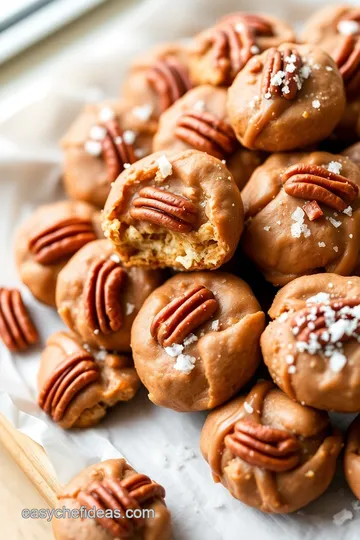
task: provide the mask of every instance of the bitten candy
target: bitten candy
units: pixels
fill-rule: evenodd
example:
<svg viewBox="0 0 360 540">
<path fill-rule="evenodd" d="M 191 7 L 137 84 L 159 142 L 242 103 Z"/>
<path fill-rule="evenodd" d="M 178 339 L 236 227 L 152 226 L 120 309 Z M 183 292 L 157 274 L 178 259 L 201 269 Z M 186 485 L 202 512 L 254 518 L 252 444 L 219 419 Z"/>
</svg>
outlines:
<svg viewBox="0 0 360 540">
<path fill-rule="evenodd" d="M 55 306 L 55 293 L 57 277 L 60 271 L 71 257 L 83 246 L 87 243 L 103 236 L 100 225 L 100 214 L 95 207 L 83 202 L 61 201 L 41 206 L 20 226 L 16 234 L 15 243 L 15 255 L 17 268 L 22 282 L 28 287 L 33 295 L 40 301 L 51 306 Z"/>
<path fill-rule="evenodd" d="M 201 435 L 200 447 L 205 460 L 209 463 L 215 481 L 223 484 L 235 498 L 264 512 L 277 513 L 287 513 L 296 511 L 319 497 L 328 487 L 335 473 L 337 459 L 342 447 L 342 437 L 339 431 L 332 428 L 327 414 L 294 402 L 270 382 L 257 383 L 246 396 L 239 397 L 210 413 L 204 425 Z"/>
<path fill-rule="evenodd" d="M 53 520 L 53 529 L 55 540 L 112 540 L 171 540 L 171 515 L 165 504 L 165 491 L 163 487 L 152 480 L 144 474 L 137 473 L 124 459 L 111 459 L 91 466 L 81 472 L 66 485 L 58 497 L 57 508 L 61 509 L 64 507 L 74 514 L 78 512 L 78 519 L 67 517 Z M 85 511 L 91 512 L 96 515 L 86 516 Z"/>
<path fill-rule="evenodd" d="M 253 151 L 240 147 L 232 128 L 228 122 L 226 110 L 227 90 L 221 87 L 215 87 L 208 85 L 203 85 L 193 89 L 188 92 L 166 111 L 161 115 L 158 130 L 154 137 L 153 146 L 153 151 L 179 151 L 193 148 L 207 153 L 224 161 L 240 190 L 246 184 L 252 173 L 264 160 L 266 155 L 261 152 Z"/>
<path fill-rule="evenodd" d="M 264 328 L 264 314 L 250 288 L 244 281 L 230 274 L 219 272 L 201 272 L 193 274 L 177 274 L 150 295 L 137 315 L 132 328 L 131 343 L 135 365 L 140 378 L 149 392 L 149 399 L 156 404 L 180 411 L 190 411 L 211 409 L 227 400 L 249 381 L 259 364 L 259 337 Z"/>
<path fill-rule="evenodd" d="M 360 277 L 344 277 L 334 274 L 317 274 L 296 279 L 281 289 L 277 295 L 269 311 L 272 321 L 265 330 L 261 338 L 261 346 L 264 360 L 274 381 L 289 397 L 307 405 L 330 411 L 349 412 L 358 412 L 360 408 Z"/>
<path fill-rule="evenodd" d="M 132 363 L 131 357 L 108 352 L 104 350 L 93 351 L 87 346 L 83 346 L 75 335 L 65 332 L 57 332 L 48 339 L 46 347 L 42 353 L 38 375 L 38 402 L 40 407 L 58 424 L 63 428 L 86 428 L 97 424 L 105 415 L 108 408 L 121 401 L 127 401 L 133 398 L 141 384 Z"/>
<path fill-rule="evenodd" d="M 357 499 L 360 499 L 360 416 L 357 416 L 349 427 L 348 429 L 344 454 L 344 471 L 347 482 Z"/>
<path fill-rule="evenodd" d="M 118 255 L 114 254 L 111 244 L 106 240 L 100 240 L 88 244 L 75 255 L 66 265 L 59 274 L 56 293 L 56 302 L 58 313 L 70 330 L 78 334 L 82 342 L 94 347 L 104 347 L 109 350 L 125 352 L 130 352 L 130 332 L 133 321 L 144 301 L 151 292 L 162 283 L 162 272 L 155 270 L 149 270 L 142 268 L 124 268 Z"/>
<path fill-rule="evenodd" d="M 151 153 L 153 131 L 146 121 L 142 121 L 132 118 L 129 108 L 122 103 L 111 102 L 86 105 L 61 141 L 65 156 L 63 179 L 67 193 L 71 199 L 86 201 L 102 208 L 110 191 L 111 184 L 125 168 L 139 159 Z"/>
<path fill-rule="evenodd" d="M 311 153 L 286 153 L 273 154 L 254 173 L 242 192 L 245 210 L 245 228 L 242 238 L 242 246 L 245 253 L 259 268 L 267 280 L 277 286 L 281 286 L 302 275 L 323 272 L 332 272 L 344 275 L 354 274 L 359 263 L 360 237 L 360 201 L 359 197 L 360 175 L 359 168 L 346 157 L 323 152 Z"/>
<path fill-rule="evenodd" d="M 329 136 L 342 116 L 345 108 L 345 96 L 342 78 L 333 60 L 322 49 L 309 45 L 299 45 L 292 43 L 285 43 L 276 48 L 271 48 L 250 60 L 238 75 L 229 90 L 228 101 L 228 118 L 240 142 L 247 148 L 276 152 L 303 148 L 322 140 Z"/>
<path fill-rule="evenodd" d="M 190 46 L 190 71 L 192 79 L 198 84 L 210 84 L 214 86 L 227 86 L 231 84 L 236 76 L 244 67 L 251 57 L 271 47 L 276 47 L 286 41 L 295 41 L 295 36 L 290 26 L 286 23 L 269 15 L 236 12 L 228 15 L 219 20 L 214 26 L 203 31 L 195 37 Z"/>
<path fill-rule="evenodd" d="M 178 153 L 165 154 L 157 153 L 141 160 L 122 173 L 112 188 L 104 210 L 103 219 L 103 228 L 105 236 L 110 239 L 125 265 L 155 268 L 168 266 L 184 270 L 216 269 L 230 259 L 236 248 L 243 228 L 243 207 L 240 194 L 232 176 L 221 161 L 205 153 L 193 150 L 188 150 Z"/>
</svg>

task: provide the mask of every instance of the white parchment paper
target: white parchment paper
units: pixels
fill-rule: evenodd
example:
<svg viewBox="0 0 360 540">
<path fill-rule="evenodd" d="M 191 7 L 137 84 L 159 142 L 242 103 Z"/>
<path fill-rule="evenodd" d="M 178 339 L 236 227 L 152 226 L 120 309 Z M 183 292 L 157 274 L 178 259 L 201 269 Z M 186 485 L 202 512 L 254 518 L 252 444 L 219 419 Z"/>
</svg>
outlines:
<svg viewBox="0 0 360 540">
<path fill-rule="evenodd" d="M 39 409 L 36 403 L 36 375 L 41 351 L 48 335 L 64 327 L 54 311 L 36 302 L 28 291 L 22 287 L 25 299 L 42 336 L 42 343 L 37 349 L 24 355 L 10 355 L 4 347 L 0 347 L 0 411 L 20 430 L 44 446 L 61 483 L 65 482 L 87 465 L 101 460 L 124 455 L 135 468 L 153 477 L 166 488 L 168 504 L 173 514 L 175 538 L 179 540 L 232 540 L 248 537 L 258 540 L 276 539 L 281 540 L 354 540 L 359 538 L 360 513 L 342 475 L 341 464 L 330 489 L 320 499 L 301 511 L 288 516 L 263 515 L 233 499 L 222 486 L 213 484 L 209 468 L 200 456 L 198 446 L 199 436 L 205 417 L 202 413 L 182 414 L 157 407 L 149 402 L 143 389 L 132 402 L 115 407 L 100 426 L 90 430 L 65 432 L 56 427 Z M 329 2 L 308 0 L 296 1 L 278 0 L 271 4 L 262 0 L 148 0 L 135 8 L 96 42 L 89 44 L 84 53 L 73 57 L 55 71 L 29 85 L 0 105 L 0 284 L 19 286 L 13 261 L 13 235 L 17 225 L 41 204 L 64 197 L 61 185 L 61 154 L 57 143 L 85 102 L 116 96 L 127 66 L 136 53 L 156 43 L 186 37 L 214 22 L 219 15 L 236 10 L 268 11 L 292 22 L 304 20 L 315 7 Z M 340 527 L 334 523 L 333 516 L 344 509 L 351 511 L 352 518 Z M 344 430 L 351 417 L 338 414 L 335 420 Z"/>
</svg>

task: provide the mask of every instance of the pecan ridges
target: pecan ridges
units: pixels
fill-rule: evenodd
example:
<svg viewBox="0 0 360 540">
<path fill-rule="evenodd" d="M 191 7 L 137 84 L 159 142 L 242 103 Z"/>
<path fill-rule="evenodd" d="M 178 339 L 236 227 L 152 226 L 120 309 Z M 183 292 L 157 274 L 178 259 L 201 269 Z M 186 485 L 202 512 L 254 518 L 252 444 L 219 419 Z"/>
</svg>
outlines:
<svg viewBox="0 0 360 540">
<path fill-rule="evenodd" d="M 150 478 L 142 474 L 137 474 L 120 481 L 113 478 L 106 478 L 103 480 L 92 483 L 87 489 L 79 492 L 77 498 L 79 503 L 89 509 L 95 508 L 104 512 L 110 509 L 113 513 L 113 517 L 96 517 L 97 522 L 114 537 L 121 539 L 130 537 L 134 531 L 142 526 L 143 522 L 143 518 L 130 518 L 126 516 L 126 510 L 140 510 L 143 503 L 152 499 L 157 498 L 163 499 L 165 496 L 165 491 L 163 487 L 156 483 L 151 481 Z M 115 512 L 119 513 L 120 517 L 114 516 Z"/>
<path fill-rule="evenodd" d="M 182 296 L 174 299 L 155 316 L 152 322 L 150 330 L 153 337 L 164 347 L 170 346 L 176 343 L 180 344 L 185 338 L 197 328 L 209 320 L 214 314 L 218 308 L 218 303 L 211 291 L 202 285 L 196 285 Z"/>
<path fill-rule="evenodd" d="M 100 331 L 106 335 L 119 331 L 123 323 L 123 319 L 121 301 L 121 291 L 124 285 L 126 278 L 126 273 L 124 269 L 115 262 L 111 260 L 98 260 L 92 265 L 85 283 L 83 292 L 85 315 L 88 327 L 93 332 Z"/>
<path fill-rule="evenodd" d="M 343 319 L 350 320 L 354 319 L 354 315 L 350 313 L 342 314 L 338 313 L 344 308 L 352 308 L 360 305 L 360 298 L 350 298 L 348 299 L 341 299 L 335 300 L 326 305 L 320 304 L 308 306 L 297 313 L 291 323 L 292 328 L 296 330 L 296 337 L 297 341 L 305 342 L 309 342 L 311 338 L 316 339 L 320 344 L 324 345 L 330 342 L 331 336 L 327 329 L 326 320 L 326 314 L 330 308 L 333 312 L 333 322 Z M 360 331 L 360 324 L 351 334 L 344 333 L 338 342 L 346 342 L 353 338 L 353 334 Z"/>
<path fill-rule="evenodd" d="M 358 186 L 352 181 L 321 166 L 310 164 L 297 164 L 288 168 L 282 176 L 282 183 L 287 194 L 296 197 L 309 200 L 313 200 L 324 204 L 329 207 L 341 212 L 352 202 L 357 198 L 359 191 Z"/>
<path fill-rule="evenodd" d="M 159 99 L 161 112 L 164 112 L 168 108 L 183 95 L 192 88 L 187 69 L 183 64 L 174 58 L 167 58 L 165 59 L 156 61 L 148 71 L 146 76 L 149 83 L 155 92 Z"/>
<path fill-rule="evenodd" d="M 358 93 L 360 89 L 360 41 L 359 37 L 350 36 L 346 36 L 339 47 L 333 55 L 335 61 L 343 78 L 348 96 L 355 97 Z"/>
<path fill-rule="evenodd" d="M 106 131 L 105 135 L 101 142 L 102 146 L 102 153 L 107 169 L 108 179 L 110 183 L 114 182 L 119 175 L 124 169 L 126 164 L 131 164 L 135 162 L 136 158 L 133 145 L 129 143 L 125 142 L 122 131 L 117 121 L 114 119 L 102 124 Z"/>
<path fill-rule="evenodd" d="M 197 150 L 202 151 L 221 159 L 233 153 L 237 146 L 237 140 L 231 126 L 226 122 L 218 118 L 211 113 L 207 112 L 188 111 L 179 117 L 175 131 L 177 137 Z"/>
<path fill-rule="evenodd" d="M 139 191 L 139 197 L 135 198 L 133 202 L 133 206 L 130 210 L 131 217 L 137 220 L 147 221 L 175 232 L 189 232 L 193 229 L 197 219 L 197 206 L 184 197 L 153 187 L 145 187 Z"/>
<path fill-rule="evenodd" d="M 40 392 L 38 401 L 40 406 L 46 413 L 50 415 L 55 422 L 60 422 L 66 413 L 68 407 L 76 396 L 87 387 L 97 381 L 100 376 L 99 369 L 91 354 L 81 351 L 74 354 L 59 364 L 46 381 Z"/>
<path fill-rule="evenodd" d="M 288 100 L 294 99 L 298 92 L 298 84 L 300 80 L 300 70 L 302 66 L 302 60 L 297 49 L 284 49 L 282 52 L 274 48 L 268 50 L 263 72 L 262 89 L 262 95 L 266 96 L 281 96 Z"/>
<path fill-rule="evenodd" d="M 96 235 L 91 220 L 85 218 L 73 217 L 58 221 L 42 230 L 37 234 L 29 239 L 29 248 L 34 257 L 35 261 L 43 265 L 47 265 L 56 264 L 62 260 L 70 257 L 86 244 L 91 241 L 96 240 Z"/>
<path fill-rule="evenodd" d="M 224 441 L 225 445 L 235 456 L 239 457 L 250 465 L 274 472 L 284 472 L 293 469 L 299 462 L 300 458 L 299 453 L 300 445 L 296 437 L 283 430 L 277 429 L 252 422 L 243 421 L 239 421 L 235 424 L 233 433 L 226 436 Z"/>
<path fill-rule="evenodd" d="M 36 329 L 30 318 L 29 314 L 23 302 L 20 292 L 16 289 L 10 289 L 0 288 L 0 337 L 9 350 L 15 352 L 23 350 L 34 344 L 38 341 L 38 334 Z"/>
<path fill-rule="evenodd" d="M 271 23 L 264 18 L 256 14 L 246 13 L 233 13 L 235 14 L 228 15 L 220 19 L 219 23 L 225 22 L 229 22 L 235 24 L 242 24 L 249 27 L 253 31 L 256 36 L 274 36 L 273 29 Z"/>
</svg>

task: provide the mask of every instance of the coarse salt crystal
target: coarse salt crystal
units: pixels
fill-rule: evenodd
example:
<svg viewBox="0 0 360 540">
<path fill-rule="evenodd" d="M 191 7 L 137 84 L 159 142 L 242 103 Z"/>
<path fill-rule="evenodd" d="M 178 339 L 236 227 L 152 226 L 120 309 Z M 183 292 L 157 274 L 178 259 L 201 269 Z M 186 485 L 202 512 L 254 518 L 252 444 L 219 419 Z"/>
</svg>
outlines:
<svg viewBox="0 0 360 540">
<path fill-rule="evenodd" d="M 344 508 L 344 509 L 334 515 L 333 516 L 333 523 L 337 526 L 342 526 L 345 522 L 353 519 L 353 513 L 350 511 Z"/>
<path fill-rule="evenodd" d="M 164 179 L 172 174 L 172 165 L 164 154 L 157 159 L 157 163 L 161 175 Z"/>
<path fill-rule="evenodd" d="M 194 368 L 195 366 L 196 358 L 189 355 L 184 354 L 180 354 L 177 358 L 174 368 L 176 370 L 186 374 L 190 373 Z"/>
<path fill-rule="evenodd" d="M 104 107 L 100 110 L 99 114 L 99 118 L 101 122 L 107 122 L 114 119 L 115 117 L 115 113 L 113 109 L 109 107 Z"/>
<path fill-rule="evenodd" d="M 347 362 L 347 360 L 344 354 L 338 352 L 334 352 L 330 358 L 329 365 L 330 369 L 335 373 L 338 373 L 342 371 Z"/>
<path fill-rule="evenodd" d="M 133 117 L 134 116 L 140 120 L 144 121 L 148 121 L 151 117 L 153 110 L 153 108 L 151 104 L 143 104 L 145 105 L 134 107 L 132 110 Z"/>
<path fill-rule="evenodd" d="M 336 174 L 340 174 L 342 168 L 342 164 L 340 162 L 332 161 L 327 166 L 328 171 L 332 172 Z"/>
<path fill-rule="evenodd" d="M 318 294 L 308 298 L 306 301 L 307 304 L 315 304 L 319 303 L 324 304 L 328 304 L 330 301 L 330 294 L 325 292 L 320 292 Z"/>
<path fill-rule="evenodd" d="M 331 72 L 333 71 L 333 68 L 331 66 L 327 66 L 325 67 L 326 71 Z"/>
<path fill-rule="evenodd" d="M 271 99 L 271 94 L 272 93 L 268 92 L 264 94 L 265 99 Z"/>
<path fill-rule="evenodd" d="M 123 167 L 125 168 L 123 169 L 127 169 L 130 168 L 131 164 L 129 163 L 124 163 Z"/>
<path fill-rule="evenodd" d="M 121 261 L 120 256 L 117 254 L 113 253 L 110 257 L 110 261 L 111 260 L 114 262 L 119 264 Z"/>
<path fill-rule="evenodd" d="M 176 343 L 169 346 L 164 349 L 166 353 L 167 354 L 172 357 L 176 357 L 180 355 L 182 352 L 184 348 L 184 346 L 180 344 L 176 344 Z"/>
<path fill-rule="evenodd" d="M 264 226 L 264 230 L 267 232 L 269 232 L 271 228 L 270 226 Z"/>
<path fill-rule="evenodd" d="M 99 329 L 95 329 L 93 333 L 96 335 L 99 335 L 100 331 Z"/>
<path fill-rule="evenodd" d="M 319 100 L 317 99 L 316 99 L 312 101 L 312 107 L 316 109 L 319 109 L 321 106 L 321 104 Z"/>
<path fill-rule="evenodd" d="M 300 72 L 301 77 L 305 79 L 308 79 L 311 73 L 311 69 L 309 65 L 305 65 L 301 67 Z"/>
<path fill-rule="evenodd" d="M 126 315 L 128 315 L 132 314 L 135 308 L 135 305 L 130 303 L 126 303 Z"/>
<path fill-rule="evenodd" d="M 258 46 L 254 45 L 252 45 L 250 49 L 251 53 L 254 55 L 259 54 L 260 52 L 260 50 Z"/>
<path fill-rule="evenodd" d="M 126 144 L 131 145 L 135 142 L 136 138 L 136 132 L 135 132 L 131 130 L 125 130 L 123 133 L 123 138 Z"/>
<path fill-rule="evenodd" d="M 337 25 L 337 29 L 341 35 L 355 35 L 359 33 L 360 31 L 360 27 L 358 23 L 358 22 L 350 20 L 341 20 Z"/>
<path fill-rule="evenodd" d="M 343 210 L 343 213 L 349 216 L 350 218 L 352 215 L 352 208 L 353 207 L 349 206 Z"/>
<path fill-rule="evenodd" d="M 197 336 L 192 333 L 191 333 L 184 339 L 183 343 L 184 347 L 186 347 L 190 345 L 198 340 Z"/>
<path fill-rule="evenodd" d="M 290 365 L 288 369 L 288 373 L 291 374 L 292 374 L 296 373 L 296 366 L 292 365 Z"/>
<path fill-rule="evenodd" d="M 318 246 L 321 247 L 325 247 L 326 245 L 326 243 L 324 242 L 318 242 Z"/>
<path fill-rule="evenodd" d="M 200 112 L 204 112 L 206 107 L 205 101 L 203 100 L 198 100 L 194 103 L 193 108 L 194 110 Z"/>
<path fill-rule="evenodd" d="M 351 239 L 353 238 L 353 234 L 350 233 L 349 236 L 350 240 Z"/>
<path fill-rule="evenodd" d="M 211 325 L 211 329 L 214 331 L 218 331 L 220 327 L 220 323 L 218 319 L 213 321 L 212 321 Z"/>
<path fill-rule="evenodd" d="M 338 246 L 334 246 L 333 249 L 336 253 L 337 253 L 339 249 Z"/>
<path fill-rule="evenodd" d="M 305 212 L 298 206 L 291 216 L 292 220 L 299 223 L 303 223 L 304 221 Z"/>
<path fill-rule="evenodd" d="M 252 414 L 254 411 L 253 407 L 246 401 L 244 403 L 244 407 L 245 411 L 249 414 Z"/>
<path fill-rule="evenodd" d="M 290 354 L 286 355 L 285 359 L 287 364 L 293 364 L 295 360 L 294 356 Z"/>
<path fill-rule="evenodd" d="M 102 146 L 100 142 L 92 140 L 86 141 L 86 142 L 84 146 L 86 152 L 91 155 L 96 157 L 101 155 L 102 151 Z"/>
<path fill-rule="evenodd" d="M 342 223 L 341 221 L 338 221 L 331 217 L 329 217 L 329 222 L 336 228 L 340 227 Z"/>
<path fill-rule="evenodd" d="M 90 129 L 90 133 L 89 134 L 91 139 L 95 140 L 96 141 L 100 141 L 104 139 L 106 135 L 107 131 L 104 127 L 95 125 Z"/>
</svg>

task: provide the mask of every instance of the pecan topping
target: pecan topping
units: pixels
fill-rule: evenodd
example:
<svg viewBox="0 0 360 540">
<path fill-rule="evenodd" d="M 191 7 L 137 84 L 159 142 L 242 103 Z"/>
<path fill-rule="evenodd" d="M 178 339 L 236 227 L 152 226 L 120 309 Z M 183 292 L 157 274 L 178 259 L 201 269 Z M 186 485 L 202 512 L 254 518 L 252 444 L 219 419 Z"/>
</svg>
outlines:
<svg viewBox="0 0 360 540">
<path fill-rule="evenodd" d="M 147 80 L 159 98 L 161 112 L 163 112 L 189 90 L 193 87 L 189 78 L 187 68 L 174 58 L 165 58 L 154 63 L 147 73 Z"/>
<path fill-rule="evenodd" d="M 184 197 L 153 187 L 145 187 L 139 191 L 139 197 L 134 199 L 130 214 L 133 219 L 147 221 L 163 227 L 175 232 L 190 232 L 194 228 L 198 213 L 196 205 Z"/>
<path fill-rule="evenodd" d="M 360 39 L 350 35 L 345 37 L 340 47 L 337 49 L 333 55 L 335 61 L 343 78 L 348 96 L 356 97 L 360 90 Z"/>
<path fill-rule="evenodd" d="M 280 51 L 274 48 L 268 50 L 263 72 L 262 93 L 267 99 L 273 96 L 279 96 L 289 100 L 295 99 L 298 91 L 301 87 L 301 79 L 300 72 L 302 65 L 302 60 L 297 49 L 287 49 Z"/>
<path fill-rule="evenodd" d="M 152 322 L 150 330 L 151 334 L 158 342 L 161 346 L 165 347 L 170 346 L 175 343 L 180 343 L 192 332 L 201 325 L 208 321 L 214 314 L 218 308 L 218 303 L 211 291 L 202 285 L 196 285 L 182 296 L 174 299 L 155 316 Z"/>
<path fill-rule="evenodd" d="M 232 81 L 253 55 L 254 46 L 257 50 L 255 43 L 254 34 L 250 27 L 246 25 L 242 25 L 237 27 L 230 23 L 223 23 L 212 28 L 208 34 L 204 38 L 204 43 L 210 43 L 212 48 L 212 54 L 215 65 L 222 66 L 227 65 L 227 73 L 225 77 L 228 82 Z"/>
<path fill-rule="evenodd" d="M 352 202 L 357 198 L 359 191 L 358 186 L 352 181 L 321 166 L 310 164 L 297 164 L 288 168 L 282 176 L 282 183 L 287 194 L 296 197 L 325 204 L 327 206 L 341 212 Z"/>
<path fill-rule="evenodd" d="M 105 478 L 101 481 L 94 482 L 85 490 L 78 493 L 77 498 L 78 502 L 90 510 L 94 508 L 104 511 L 104 517 L 100 517 L 96 517 L 97 522 L 113 536 L 119 539 L 128 538 L 134 533 L 134 529 L 139 529 L 143 524 L 143 518 L 130 518 L 125 515 L 128 510 L 140 510 L 143 503 L 155 498 L 165 499 L 165 491 L 163 487 L 156 483 L 151 481 L 150 478 L 142 474 L 136 474 L 121 481 L 113 478 Z M 113 517 L 105 517 L 106 510 L 111 510 L 113 513 Z M 116 512 L 120 514 L 118 518 Z"/>
<path fill-rule="evenodd" d="M 321 345 L 325 345 L 333 341 L 333 325 L 337 326 L 337 321 L 344 320 L 344 327 L 336 329 L 336 342 L 342 343 L 354 338 L 354 335 L 358 334 L 360 330 L 360 322 L 355 325 L 355 329 L 351 323 L 347 329 L 346 325 L 346 321 L 358 321 L 359 317 L 359 313 L 355 312 L 351 309 L 360 306 L 360 298 L 353 298 L 349 299 L 341 299 L 335 300 L 326 305 L 322 304 L 310 305 L 298 312 L 293 319 L 291 325 L 298 341 L 309 343 L 311 340 Z"/>
<path fill-rule="evenodd" d="M 253 31 L 256 36 L 273 36 L 274 34 L 272 26 L 269 21 L 262 17 L 256 14 L 244 13 L 236 13 L 223 17 L 219 22 L 230 22 L 236 25 L 241 25 L 247 26 Z"/>
<path fill-rule="evenodd" d="M 46 381 L 39 395 L 39 406 L 57 422 L 61 421 L 66 413 L 67 409 L 71 404 L 72 400 L 78 396 L 80 392 L 90 385 L 98 380 L 100 376 L 99 369 L 91 354 L 84 351 L 80 351 L 75 353 L 67 359 L 60 363 Z"/>
<path fill-rule="evenodd" d="M 299 454 L 300 446 L 296 436 L 282 430 L 248 421 L 239 421 L 235 424 L 233 433 L 226 436 L 224 441 L 225 445 L 235 456 L 239 457 L 250 465 L 275 472 L 284 472 L 293 469 L 299 462 L 300 458 Z"/>
<path fill-rule="evenodd" d="M 123 323 L 123 319 L 121 303 L 121 291 L 126 279 L 126 273 L 122 267 L 112 260 L 99 260 L 94 263 L 90 269 L 84 288 L 84 300 L 86 321 L 90 330 L 94 332 L 99 331 L 106 335 L 119 331 Z"/>
<path fill-rule="evenodd" d="M 43 230 L 29 239 L 29 248 L 34 257 L 36 262 L 43 265 L 49 265 L 56 264 L 64 259 L 69 258 L 88 242 L 96 240 L 96 236 L 91 219 L 76 217 L 60 220 Z"/>
<path fill-rule="evenodd" d="M 233 153 L 237 146 L 237 140 L 231 126 L 226 122 L 217 118 L 216 116 L 208 112 L 187 111 L 178 119 L 175 134 L 177 137 L 197 150 L 205 152 L 220 159 L 224 159 L 224 157 Z"/>
<path fill-rule="evenodd" d="M 16 289 L 10 289 L 0 288 L 0 337 L 8 349 L 15 352 L 23 350 L 34 344 L 38 341 L 38 334 L 36 329 L 30 318 L 29 314 L 23 302 L 20 292 Z"/>
<path fill-rule="evenodd" d="M 119 175 L 124 169 L 126 164 L 133 164 L 136 160 L 133 144 L 125 142 L 122 131 L 116 119 L 114 119 L 102 124 L 102 127 L 107 131 L 101 142 L 103 158 L 106 164 L 108 175 L 108 179 L 110 183 L 114 182 Z"/>
</svg>

